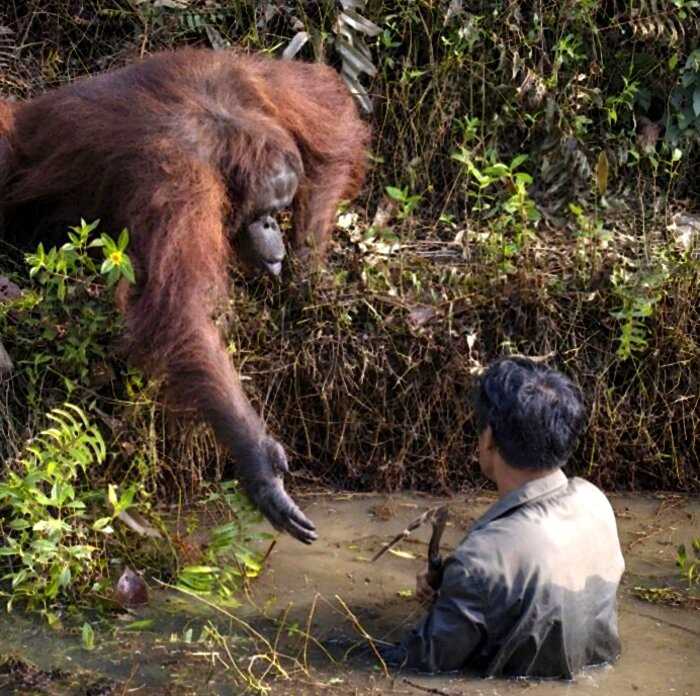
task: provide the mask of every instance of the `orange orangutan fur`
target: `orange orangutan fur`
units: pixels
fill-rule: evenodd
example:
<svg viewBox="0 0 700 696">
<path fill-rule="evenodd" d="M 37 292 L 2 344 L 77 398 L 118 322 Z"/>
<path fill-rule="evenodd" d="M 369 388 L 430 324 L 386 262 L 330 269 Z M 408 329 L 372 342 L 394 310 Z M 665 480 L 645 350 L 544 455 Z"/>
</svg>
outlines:
<svg viewBox="0 0 700 696">
<path fill-rule="evenodd" d="M 116 234 L 126 226 L 132 237 L 129 251 L 136 267 L 137 285 L 124 301 L 129 357 L 152 374 L 162 374 L 179 402 L 199 411 L 234 456 L 250 493 L 274 524 L 287 528 L 267 507 L 285 507 L 251 488 L 250 482 L 271 477 L 265 453 L 270 441 L 260 418 L 248 402 L 211 315 L 226 293 L 230 245 L 267 173 L 282 162 L 300 177 L 293 205 L 292 246 L 322 256 L 339 200 L 354 197 L 363 182 L 369 133 L 340 77 L 328 66 L 206 50 L 186 49 L 158 54 L 121 69 L 84 79 L 24 102 L 0 102 L 0 239 L 23 248 L 51 239 L 81 218 L 102 220 L 101 228 Z M 274 476 L 286 468 L 286 460 L 276 468 L 272 462 Z"/>
</svg>

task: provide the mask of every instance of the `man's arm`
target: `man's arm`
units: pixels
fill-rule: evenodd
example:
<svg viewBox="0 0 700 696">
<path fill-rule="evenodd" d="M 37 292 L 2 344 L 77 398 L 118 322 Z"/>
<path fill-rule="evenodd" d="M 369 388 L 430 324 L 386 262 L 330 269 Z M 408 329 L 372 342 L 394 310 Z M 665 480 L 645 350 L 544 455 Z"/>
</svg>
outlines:
<svg viewBox="0 0 700 696">
<path fill-rule="evenodd" d="M 465 667 L 469 659 L 486 637 L 484 610 L 485 595 L 480 579 L 475 576 L 457 559 L 449 558 L 446 562 L 442 584 L 437 599 L 424 619 L 402 642 L 405 653 L 405 666 L 431 672 L 456 670 Z"/>
</svg>

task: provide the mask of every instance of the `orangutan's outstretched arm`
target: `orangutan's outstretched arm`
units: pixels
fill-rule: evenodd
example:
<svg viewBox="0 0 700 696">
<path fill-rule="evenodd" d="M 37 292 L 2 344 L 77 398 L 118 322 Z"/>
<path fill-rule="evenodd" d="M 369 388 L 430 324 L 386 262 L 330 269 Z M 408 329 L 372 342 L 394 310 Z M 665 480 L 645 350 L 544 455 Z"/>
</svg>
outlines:
<svg viewBox="0 0 700 696">
<path fill-rule="evenodd" d="M 127 210 L 130 227 L 140 232 L 134 239 L 133 251 L 138 268 L 138 289 L 128 301 L 126 312 L 128 335 L 133 357 L 150 371 L 164 373 L 170 392 L 179 404 L 195 409 L 213 428 L 217 437 L 230 451 L 235 461 L 237 474 L 252 500 L 275 527 L 285 530 L 307 544 L 316 538 L 314 527 L 284 490 L 283 476 L 288 469 L 283 447 L 267 434 L 263 423 L 247 399 L 212 318 L 216 306 L 226 295 L 229 244 L 222 224 L 227 203 L 225 186 L 215 170 L 189 161 L 164 163 L 164 176 L 153 173 L 147 178 L 155 184 L 138 186 Z"/>
</svg>

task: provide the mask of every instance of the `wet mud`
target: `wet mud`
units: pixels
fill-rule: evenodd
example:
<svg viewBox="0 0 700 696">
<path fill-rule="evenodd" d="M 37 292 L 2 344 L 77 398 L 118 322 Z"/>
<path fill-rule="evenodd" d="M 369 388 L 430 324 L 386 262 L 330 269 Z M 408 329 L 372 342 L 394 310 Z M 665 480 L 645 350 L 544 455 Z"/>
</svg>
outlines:
<svg viewBox="0 0 700 696">
<path fill-rule="evenodd" d="M 662 694 L 693 696 L 700 693 L 700 595 L 688 593 L 675 568 L 676 547 L 700 534 L 700 501 L 672 495 L 613 496 L 627 568 L 620 592 L 620 629 L 624 653 L 617 664 L 583 672 L 572 682 L 484 680 L 468 675 L 431 676 L 407 672 L 386 674 L 371 654 L 370 640 L 395 641 L 422 616 L 423 610 L 412 596 L 415 574 L 424 567 L 430 528 L 420 528 L 373 564 L 368 560 L 386 542 L 427 508 L 446 500 L 426 496 L 323 494 L 302 497 L 306 511 L 319 527 L 320 540 L 309 549 L 286 537 L 279 537 L 260 578 L 253 582 L 240 607 L 217 607 L 168 589 L 152 588 L 151 605 L 109 620 L 95 618 L 95 649 L 85 650 L 78 630 L 55 630 L 18 612 L 0 617 L 0 694 L 228 694 L 266 692 L 274 694 L 418 694 L 496 696 L 527 692 L 528 696 L 566 693 L 572 696 Z M 490 494 L 475 493 L 452 499 L 443 548 L 449 550 L 494 499 Z"/>
</svg>

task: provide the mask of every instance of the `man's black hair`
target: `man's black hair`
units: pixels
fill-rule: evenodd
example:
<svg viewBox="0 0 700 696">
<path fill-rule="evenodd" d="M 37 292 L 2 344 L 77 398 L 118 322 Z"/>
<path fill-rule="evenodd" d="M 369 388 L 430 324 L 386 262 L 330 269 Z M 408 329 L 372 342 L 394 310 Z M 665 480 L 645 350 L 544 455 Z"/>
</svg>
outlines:
<svg viewBox="0 0 700 696">
<path fill-rule="evenodd" d="M 482 375 L 476 388 L 474 404 L 479 434 L 490 425 L 496 447 L 507 463 L 517 469 L 549 469 L 564 466 L 572 453 L 585 424 L 586 416 L 581 392 L 566 376 L 555 370 L 520 356 L 496 360 Z"/>
</svg>

